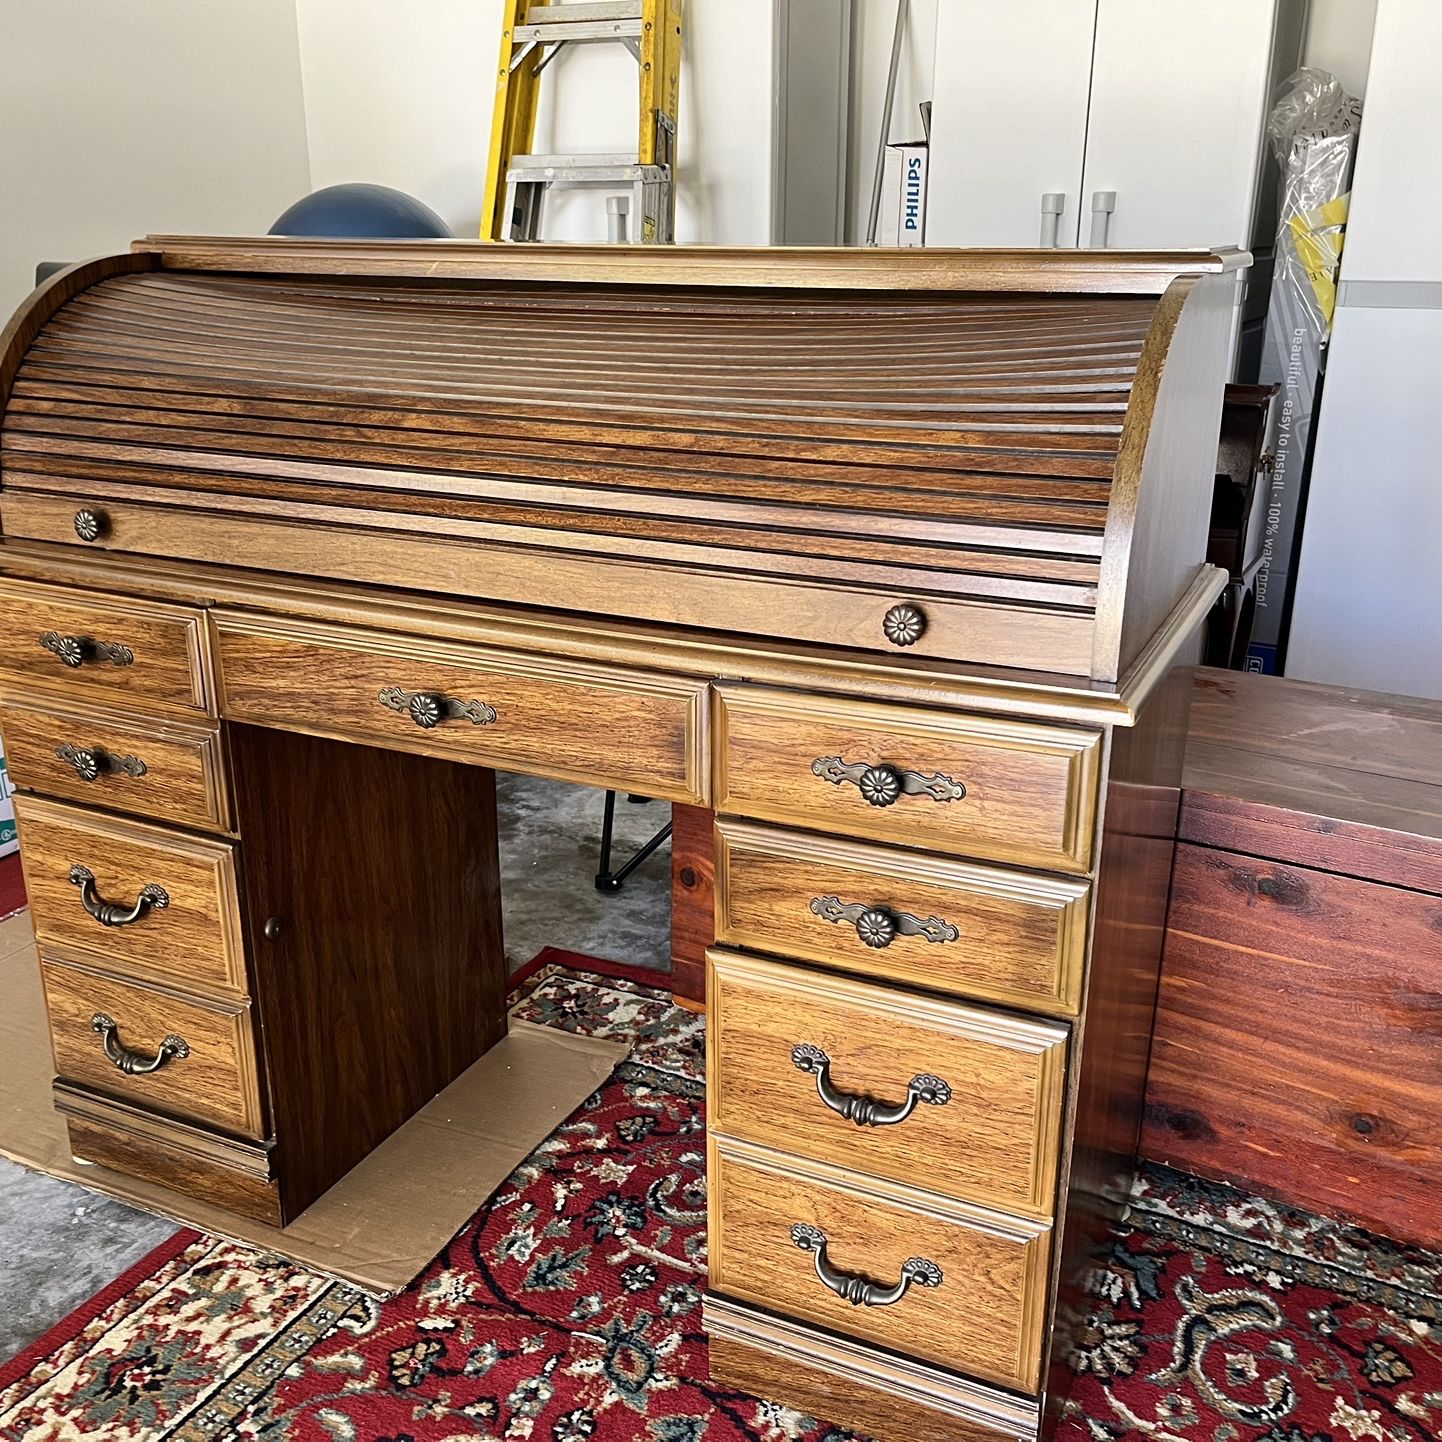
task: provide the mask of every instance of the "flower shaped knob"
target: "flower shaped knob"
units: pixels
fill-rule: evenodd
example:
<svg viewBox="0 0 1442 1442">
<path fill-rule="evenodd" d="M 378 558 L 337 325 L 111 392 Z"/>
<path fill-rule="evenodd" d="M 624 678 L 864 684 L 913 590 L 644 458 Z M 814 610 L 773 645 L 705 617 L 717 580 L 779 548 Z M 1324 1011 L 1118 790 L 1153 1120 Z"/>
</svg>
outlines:
<svg viewBox="0 0 1442 1442">
<path fill-rule="evenodd" d="M 901 778 L 893 767 L 885 765 L 867 766 L 857 782 L 862 797 L 872 806 L 883 807 L 892 805 L 899 799 L 902 789 Z"/>
<path fill-rule="evenodd" d="M 867 947 L 881 949 L 889 946 L 896 937 L 897 929 L 895 921 L 886 910 L 878 908 L 870 908 L 863 912 L 855 924 L 858 937 Z"/>
<path fill-rule="evenodd" d="M 909 603 L 901 603 L 888 610 L 883 618 L 882 626 L 885 638 L 895 646 L 904 647 L 914 645 L 926 630 L 926 618 L 921 608 Z"/>
<path fill-rule="evenodd" d="M 416 725 L 424 729 L 436 728 L 442 718 L 444 709 L 441 697 L 428 693 L 416 693 L 410 699 L 407 707 L 409 715 Z"/>
<path fill-rule="evenodd" d="M 80 509 L 75 514 L 73 522 L 75 533 L 83 541 L 89 543 L 94 542 L 102 536 L 106 528 L 104 519 L 102 515 L 90 509 Z"/>
</svg>

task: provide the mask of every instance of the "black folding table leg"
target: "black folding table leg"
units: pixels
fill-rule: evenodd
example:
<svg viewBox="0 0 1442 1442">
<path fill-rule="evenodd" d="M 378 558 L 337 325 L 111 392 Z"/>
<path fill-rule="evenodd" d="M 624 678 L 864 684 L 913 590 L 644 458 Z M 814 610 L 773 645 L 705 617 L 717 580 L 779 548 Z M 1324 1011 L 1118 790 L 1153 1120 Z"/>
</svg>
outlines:
<svg viewBox="0 0 1442 1442">
<path fill-rule="evenodd" d="M 599 857 L 595 885 L 598 891 L 611 895 L 619 891 L 627 877 L 666 841 L 673 834 L 670 821 L 659 830 L 616 871 L 611 870 L 611 860 L 616 792 L 609 789 L 605 795 Z"/>
</svg>

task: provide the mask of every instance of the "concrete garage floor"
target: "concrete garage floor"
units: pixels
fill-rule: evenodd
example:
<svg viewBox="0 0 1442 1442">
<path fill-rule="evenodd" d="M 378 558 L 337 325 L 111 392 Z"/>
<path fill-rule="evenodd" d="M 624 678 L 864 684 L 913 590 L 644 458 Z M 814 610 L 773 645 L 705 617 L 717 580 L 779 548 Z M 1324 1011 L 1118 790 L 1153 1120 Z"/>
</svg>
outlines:
<svg viewBox="0 0 1442 1442">
<path fill-rule="evenodd" d="M 512 971 L 549 945 L 663 970 L 669 967 L 670 915 L 670 849 L 663 845 L 632 875 L 619 895 L 603 896 L 593 888 L 604 793 L 510 774 L 498 776 L 505 942 Z M 173 1233 L 174 1224 L 63 1182 L 30 1174 L 0 1159 L 0 1359 L 8 1359 Z M 622 794 L 616 804 L 615 866 L 670 818 L 666 803 L 629 804 Z"/>
</svg>

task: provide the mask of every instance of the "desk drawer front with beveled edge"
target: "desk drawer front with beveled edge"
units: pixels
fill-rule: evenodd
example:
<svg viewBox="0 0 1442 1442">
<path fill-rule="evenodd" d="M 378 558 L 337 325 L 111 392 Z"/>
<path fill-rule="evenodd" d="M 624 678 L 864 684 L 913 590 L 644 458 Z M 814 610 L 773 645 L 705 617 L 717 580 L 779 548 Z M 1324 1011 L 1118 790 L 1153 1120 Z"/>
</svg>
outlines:
<svg viewBox="0 0 1442 1442">
<path fill-rule="evenodd" d="M 707 683 L 691 678 L 508 652 L 405 635 L 220 610 L 212 612 L 223 712 L 227 719 L 427 754 L 694 804 L 706 803 Z"/>
<path fill-rule="evenodd" d="M 1037 868 L 1084 872 L 1091 866 L 1102 734 L 1084 727 L 1033 723 L 749 687 L 721 686 L 717 693 L 715 809 L 721 813 Z"/>
</svg>

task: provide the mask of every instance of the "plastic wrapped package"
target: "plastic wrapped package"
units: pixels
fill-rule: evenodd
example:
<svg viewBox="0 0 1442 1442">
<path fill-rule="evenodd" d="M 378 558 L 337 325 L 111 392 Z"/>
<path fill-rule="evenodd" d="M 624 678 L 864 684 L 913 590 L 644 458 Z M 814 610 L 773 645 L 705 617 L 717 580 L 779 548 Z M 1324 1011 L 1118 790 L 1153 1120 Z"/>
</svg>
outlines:
<svg viewBox="0 0 1442 1442">
<path fill-rule="evenodd" d="M 1362 107 L 1329 72 L 1305 68 L 1290 77 L 1268 119 L 1267 134 L 1282 175 L 1274 275 L 1258 380 L 1283 384 L 1282 413 L 1270 486 L 1263 562 L 1256 581 L 1256 615 L 1248 658 L 1248 670 L 1279 673 L 1285 661 L 1286 630 L 1305 492 L 1307 462 L 1325 350 L 1335 306 L 1337 275 L 1345 232 L 1354 154 Z"/>
</svg>

